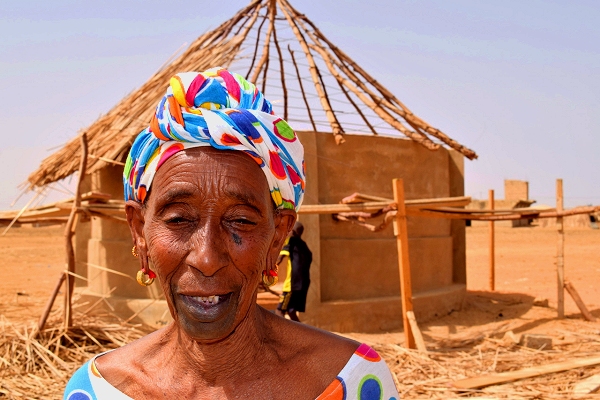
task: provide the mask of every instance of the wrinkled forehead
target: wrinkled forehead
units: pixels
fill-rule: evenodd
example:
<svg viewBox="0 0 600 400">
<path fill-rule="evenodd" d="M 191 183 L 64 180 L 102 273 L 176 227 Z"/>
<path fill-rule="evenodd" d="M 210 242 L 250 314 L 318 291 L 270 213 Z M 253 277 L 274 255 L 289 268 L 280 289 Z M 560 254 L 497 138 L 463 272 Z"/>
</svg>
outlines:
<svg viewBox="0 0 600 400">
<path fill-rule="evenodd" d="M 198 195 L 226 196 L 232 198 L 236 198 L 243 202 L 260 204 L 265 203 L 272 207 L 272 201 L 266 176 L 255 161 L 249 156 L 242 152 L 236 151 L 220 150 L 210 147 L 196 147 L 183 150 L 169 158 L 157 171 L 147 201 L 160 198 L 161 202 L 171 201 L 175 198 L 190 197 Z"/>
</svg>

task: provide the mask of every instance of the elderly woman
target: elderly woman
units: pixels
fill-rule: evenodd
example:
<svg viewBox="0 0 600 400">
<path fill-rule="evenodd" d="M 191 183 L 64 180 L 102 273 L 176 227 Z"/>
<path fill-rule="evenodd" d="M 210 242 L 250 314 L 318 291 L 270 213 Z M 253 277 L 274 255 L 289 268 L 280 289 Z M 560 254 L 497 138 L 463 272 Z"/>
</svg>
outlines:
<svg viewBox="0 0 600 400">
<path fill-rule="evenodd" d="M 182 73 L 172 78 L 166 94 L 160 102 L 149 127 L 136 138 L 127 161 L 124 174 L 127 219 L 135 245 L 132 253 L 139 258 L 138 282 L 147 286 L 156 278 L 163 290 L 173 321 L 170 325 L 121 348 L 94 357 L 75 373 L 66 388 L 65 399 L 263 399 L 397 399 L 398 395 L 389 370 L 377 353 L 366 345 L 279 317 L 255 304 L 259 283 L 272 284 L 276 275 L 276 261 L 283 243 L 294 225 L 305 188 L 303 149 L 294 132 L 285 121 L 273 114 L 271 105 L 257 88 L 238 75 L 216 67 L 202 73 Z"/>
</svg>

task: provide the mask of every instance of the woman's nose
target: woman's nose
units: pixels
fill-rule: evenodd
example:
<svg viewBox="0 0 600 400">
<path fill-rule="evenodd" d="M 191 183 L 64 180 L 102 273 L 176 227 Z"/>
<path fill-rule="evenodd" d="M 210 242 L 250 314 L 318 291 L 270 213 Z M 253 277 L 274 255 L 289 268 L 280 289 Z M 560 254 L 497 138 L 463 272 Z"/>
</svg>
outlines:
<svg viewBox="0 0 600 400">
<path fill-rule="evenodd" d="M 223 234 L 218 224 L 209 222 L 203 223 L 190 239 L 190 245 L 191 247 L 186 260 L 188 265 L 200 271 L 205 276 L 212 276 L 222 268 L 226 267 L 229 259 L 226 246 L 221 234 Z"/>
</svg>

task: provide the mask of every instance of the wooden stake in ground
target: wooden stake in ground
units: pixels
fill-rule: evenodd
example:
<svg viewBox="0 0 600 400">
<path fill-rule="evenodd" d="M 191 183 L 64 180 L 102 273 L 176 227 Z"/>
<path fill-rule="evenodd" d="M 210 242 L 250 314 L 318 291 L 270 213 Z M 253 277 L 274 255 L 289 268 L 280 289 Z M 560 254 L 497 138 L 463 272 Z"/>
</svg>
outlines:
<svg viewBox="0 0 600 400">
<path fill-rule="evenodd" d="M 575 288 L 570 282 L 565 280 L 564 286 L 568 293 L 569 293 L 581 312 L 584 318 L 588 321 L 595 322 L 596 318 L 591 314 L 585 305 Z"/>
<path fill-rule="evenodd" d="M 490 232 L 489 236 L 490 252 L 490 276 L 489 274 L 490 290 L 495 292 L 495 230 L 494 221 L 489 221 L 489 226 Z M 489 193 L 489 209 L 494 211 L 495 205 L 494 194 L 494 190 L 490 188 Z"/>
<path fill-rule="evenodd" d="M 67 274 L 63 272 L 60 276 L 50 297 L 47 303 L 38 323 L 38 332 L 43 330 L 55 300 L 62 285 L 66 278 Z"/>
<path fill-rule="evenodd" d="M 67 269 L 69 273 L 66 273 L 66 281 L 64 319 L 65 330 L 72 326 L 72 295 L 74 287 L 74 278 L 70 273 L 75 273 L 75 255 L 72 241 L 73 233 L 72 229 L 76 216 L 81 204 L 81 188 L 82 182 L 85 176 L 87 163 L 88 149 L 87 137 L 85 133 L 81 135 L 81 157 L 78 180 L 71 212 L 65 228 L 66 257 L 67 261 Z"/>
<path fill-rule="evenodd" d="M 407 311 L 406 313 L 416 344 L 417 349 L 422 353 L 426 354 L 427 350 L 422 334 L 419 328 L 413 311 Z"/>
<path fill-rule="evenodd" d="M 396 225 L 396 234 L 398 254 L 400 278 L 400 286 L 402 305 L 403 324 L 404 328 L 406 348 L 416 349 L 416 345 L 413 332 L 408 317 L 407 312 L 413 310 L 410 266 L 407 227 L 407 221 L 405 203 L 404 185 L 402 179 L 394 179 L 393 184 L 394 200 L 397 204 Z"/>
<path fill-rule="evenodd" d="M 558 235 L 557 256 L 557 281 L 558 285 L 557 302 L 557 310 L 558 318 L 560 319 L 564 318 L 564 230 L 563 217 L 560 216 L 556 219 Z M 563 212 L 563 183 L 562 179 L 557 179 L 556 184 L 556 209 L 558 213 Z"/>
</svg>

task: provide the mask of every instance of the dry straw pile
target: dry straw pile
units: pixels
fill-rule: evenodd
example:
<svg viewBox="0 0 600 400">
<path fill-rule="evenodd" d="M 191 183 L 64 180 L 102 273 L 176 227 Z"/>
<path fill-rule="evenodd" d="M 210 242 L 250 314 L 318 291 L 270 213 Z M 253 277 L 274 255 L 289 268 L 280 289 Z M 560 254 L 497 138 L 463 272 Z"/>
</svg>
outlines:
<svg viewBox="0 0 600 400">
<path fill-rule="evenodd" d="M 77 316 L 78 326 L 65 333 L 59 318 L 53 318 L 44 331 L 37 333 L 34 323 L 16 325 L 0 315 L 0 398 L 17 399 L 61 399 L 67 381 L 77 368 L 96 354 L 122 346 L 146 334 L 139 326 L 115 322 L 109 323 L 97 317 Z"/>
</svg>

